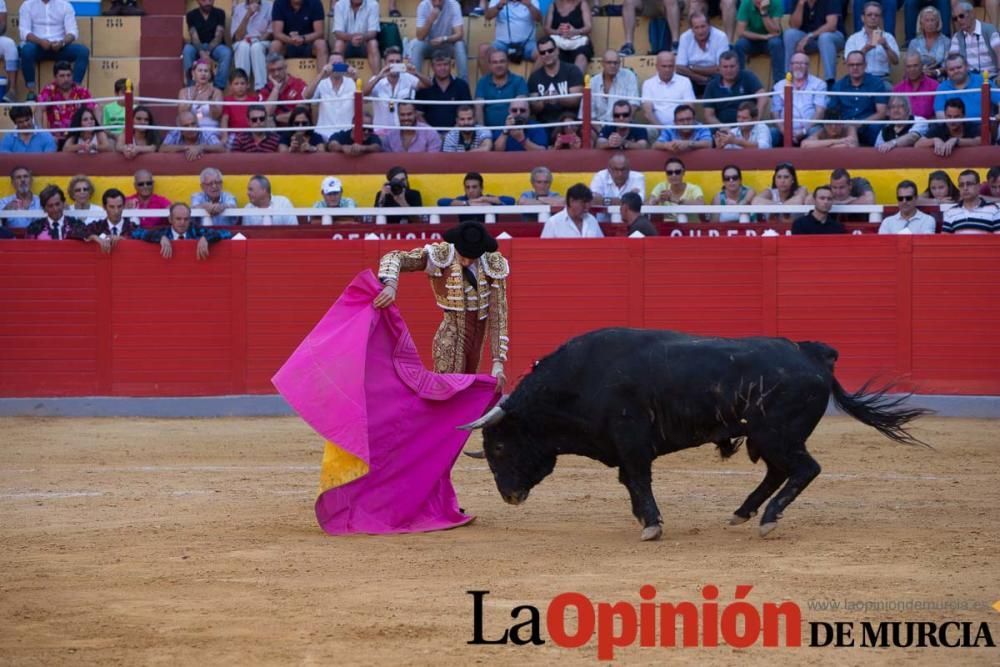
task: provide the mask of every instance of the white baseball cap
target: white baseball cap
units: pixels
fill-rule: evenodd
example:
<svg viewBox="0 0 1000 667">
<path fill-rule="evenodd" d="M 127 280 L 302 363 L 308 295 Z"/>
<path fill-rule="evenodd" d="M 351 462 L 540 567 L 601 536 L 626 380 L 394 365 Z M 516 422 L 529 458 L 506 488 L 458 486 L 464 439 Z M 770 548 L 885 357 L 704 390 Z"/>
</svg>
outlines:
<svg viewBox="0 0 1000 667">
<path fill-rule="evenodd" d="M 335 193 L 340 193 L 344 190 L 341 182 L 338 178 L 330 176 L 324 179 L 321 185 L 321 193 L 325 195 Z"/>
</svg>

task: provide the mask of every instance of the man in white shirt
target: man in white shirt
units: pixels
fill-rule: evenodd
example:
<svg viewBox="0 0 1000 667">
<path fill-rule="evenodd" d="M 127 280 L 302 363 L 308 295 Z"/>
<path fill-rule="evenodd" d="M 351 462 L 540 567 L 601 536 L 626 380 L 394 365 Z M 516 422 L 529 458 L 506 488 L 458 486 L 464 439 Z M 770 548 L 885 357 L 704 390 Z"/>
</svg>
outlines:
<svg viewBox="0 0 1000 667">
<path fill-rule="evenodd" d="M 1000 64 L 1000 33 L 994 25 L 983 23 L 975 17 L 973 6 L 968 2 L 959 2 L 955 7 L 954 14 L 956 29 L 950 45 L 950 53 L 957 53 L 964 56 L 971 72 L 981 72 L 988 69 L 991 74 L 996 73 Z M 995 14 L 993 20 L 998 21 Z"/>
<path fill-rule="evenodd" d="M 308 85 L 303 94 L 304 99 L 318 101 L 317 131 L 327 143 L 333 134 L 339 131 L 353 127 L 355 82 L 351 74 L 352 69 L 345 63 L 342 55 L 335 53 L 329 57 L 329 61 L 318 73 L 312 82 Z"/>
<path fill-rule="evenodd" d="M 386 63 L 365 85 L 363 91 L 364 97 L 380 98 L 385 101 L 376 100 L 371 102 L 376 133 L 380 135 L 387 134 L 390 130 L 387 126 L 399 126 L 398 113 L 398 102 L 414 99 L 416 91 L 431 85 L 431 80 L 415 69 L 412 63 L 403 63 L 402 52 L 398 47 L 389 47 L 384 54 Z"/>
<path fill-rule="evenodd" d="M 272 195 L 270 182 L 264 175 L 254 175 L 248 180 L 247 192 L 248 202 L 245 208 L 250 209 L 294 209 L 293 205 L 286 197 L 278 195 Z M 242 218 L 244 226 L 297 225 L 299 220 L 293 215 L 267 214 L 259 216 L 246 216 Z"/>
<path fill-rule="evenodd" d="M 454 58 L 458 77 L 468 80 L 468 54 L 464 36 L 464 21 L 461 6 L 456 0 L 421 0 L 416 11 L 416 28 L 415 39 L 411 40 L 409 46 L 410 59 L 417 71 L 422 71 L 424 61 L 428 54 L 442 48 L 449 50 Z"/>
<path fill-rule="evenodd" d="M 366 58 L 373 72 L 378 72 L 381 67 L 378 39 L 378 33 L 380 29 L 379 16 L 379 6 L 376 0 L 343 0 L 337 2 L 333 12 L 333 20 L 331 30 L 333 37 L 332 52 L 341 54 L 345 58 Z"/>
<path fill-rule="evenodd" d="M 73 63 L 73 81 L 79 85 L 83 83 L 87 70 L 90 53 L 89 48 L 76 42 L 79 34 L 74 7 L 66 0 L 27 0 L 19 9 L 19 32 L 22 43 L 20 64 L 26 87 L 26 101 L 34 101 L 36 97 L 36 66 L 39 61 L 46 60 L 65 61 Z"/>
<path fill-rule="evenodd" d="M 0 57 L 3 61 L 7 79 L 6 90 L 4 85 L 0 82 L 0 102 L 13 102 L 17 96 L 17 74 L 19 67 L 19 53 L 15 40 L 6 35 L 8 24 L 7 8 L 4 0 L 0 0 Z"/>
<path fill-rule="evenodd" d="M 729 40 L 725 32 L 709 24 L 708 17 L 701 13 L 693 13 L 689 19 L 691 28 L 683 33 L 680 37 L 676 60 L 676 71 L 689 78 L 697 93 L 702 94 L 708 82 L 714 75 L 719 73 L 719 57 L 729 49 Z"/>
<path fill-rule="evenodd" d="M 847 54 L 857 50 L 864 54 L 866 63 L 866 73 L 879 77 L 887 77 L 890 73 L 890 68 L 899 62 L 899 48 L 894 36 L 883 30 L 882 25 L 883 14 L 881 4 L 875 0 L 871 0 L 864 5 L 863 22 L 863 28 L 849 37 L 846 42 L 843 53 Z"/>
<path fill-rule="evenodd" d="M 548 219 L 545 223 L 540 238 L 603 238 L 603 233 L 596 219 L 588 212 L 593 196 L 589 188 L 580 182 L 569 188 L 566 195 L 566 208 Z"/>
<path fill-rule="evenodd" d="M 795 53 L 790 60 L 790 69 L 792 76 L 793 96 L 793 144 L 797 146 L 804 138 L 814 131 L 818 131 L 819 125 L 814 122 L 822 119 L 826 110 L 827 98 L 827 85 L 823 80 L 809 73 L 810 57 L 804 53 Z M 773 85 L 774 94 L 771 99 L 771 117 L 783 121 L 785 111 L 784 106 L 784 89 L 788 82 L 783 79 Z M 772 125 L 772 145 L 778 147 L 783 146 L 783 124 Z"/>
<path fill-rule="evenodd" d="M 898 213 L 883 219 L 878 231 L 879 234 L 934 234 L 936 230 L 936 223 L 933 217 L 919 210 L 916 204 L 918 189 L 917 185 L 911 180 L 904 180 L 898 184 L 896 191 L 898 204 Z"/>
<path fill-rule="evenodd" d="M 674 111 L 677 105 L 685 101 L 694 101 L 695 97 L 691 81 L 685 76 L 675 73 L 676 65 L 676 54 L 666 51 L 661 51 L 656 57 L 656 75 L 645 81 L 642 87 L 642 107 L 647 122 L 655 122 L 661 125 L 673 125 Z"/>
<path fill-rule="evenodd" d="M 637 193 L 644 201 L 645 197 L 645 178 L 643 172 L 631 171 L 628 158 L 623 152 L 618 152 L 610 158 L 607 168 L 596 173 L 592 179 L 590 187 L 593 196 L 597 199 L 599 204 L 608 207 L 620 204 L 622 196 L 628 192 Z M 606 221 L 611 218 L 606 211 L 600 214 L 599 221 Z"/>
<path fill-rule="evenodd" d="M 268 0 L 247 0 L 233 7 L 231 22 L 231 34 L 236 68 L 253 75 L 254 89 L 258 91 L 267 84 L 266 59 L 272 34 L 272 2 Z"/>
</svg>

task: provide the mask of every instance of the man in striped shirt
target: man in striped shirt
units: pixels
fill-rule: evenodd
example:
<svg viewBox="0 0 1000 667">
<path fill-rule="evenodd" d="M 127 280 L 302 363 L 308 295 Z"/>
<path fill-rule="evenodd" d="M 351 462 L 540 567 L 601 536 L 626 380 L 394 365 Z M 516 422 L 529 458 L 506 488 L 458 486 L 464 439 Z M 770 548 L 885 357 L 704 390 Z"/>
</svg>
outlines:
<svg viewBox="0 0 1000 667">
<path fill-rule="evenodd" d="M 263 105 L 250 105 L 247 110 L 247 116 L 252 131 L 237 132 L 233 138 L 231 150 L 235 152 L 260 153 L 273 153 L 278 151 L 280 140 L 278 133 L 266 129 L 267 111 Z M 299 125 L 298 121 L 292 125 Z M 308 126 L 307 121 L 304 126 Z"/>
<path fill-rule="evenodd" d="M 959 204 L 943 212 L 943 220 L 942 233 L 967 234 L 979 234 L 1000 233 L 1000 208 L 996 203 L 988 202 L 979 195 L 980 183 L 980 177 L 977 171 L 968 169 L 961 172 L 958 181 L 960 196 Z"/>
</svg>

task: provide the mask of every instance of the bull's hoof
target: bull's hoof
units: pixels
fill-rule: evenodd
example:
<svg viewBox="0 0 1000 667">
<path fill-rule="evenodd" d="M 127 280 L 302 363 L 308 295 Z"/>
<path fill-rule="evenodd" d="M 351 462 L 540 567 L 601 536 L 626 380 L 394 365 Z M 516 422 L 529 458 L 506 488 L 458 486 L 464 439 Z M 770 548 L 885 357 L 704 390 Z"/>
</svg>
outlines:
<svg viewBox="0 0 1000 667">
<path fill-rule="evenodd" d="M 463 454 L 471 458 L 478 459 L 485 459 L 485 453 L 482 449 L 478 451 L 463 451 Z"/>
<path fill-rule="evenodd" d="M 729 521 L 729 525 L 739 525 L 748 521 L 756 513 L 752 513 L 748 516 L 744 517 L 734 513 Z"/>
<path fill-rule="evenodd" d="M 654 525 L 652 526 L 648 526 L 644 528 L 641 534 L 641 541 L 652 541 L 659 540 L 662 535 L 662 527 L 659 525 Z"/>
<path fill-rule="evenodd" d="M 761 524 L 759 529 L 759 533 L 760 537 L 765 537 L 775 529 L 778 525 L 776 521 Z"/>
</svg>

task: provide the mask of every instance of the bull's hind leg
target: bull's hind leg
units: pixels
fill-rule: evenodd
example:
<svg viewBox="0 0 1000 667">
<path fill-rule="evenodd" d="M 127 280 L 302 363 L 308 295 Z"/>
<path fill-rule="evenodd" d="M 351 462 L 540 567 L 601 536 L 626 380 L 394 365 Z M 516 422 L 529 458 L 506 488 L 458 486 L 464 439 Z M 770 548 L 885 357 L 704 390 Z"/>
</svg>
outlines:
<svg viewBox="0 0 1000 667">
<path fill-rule="evenodd" d="M 639 466 L 630 466 L 622 465 L 619 471 L 619 480 L 628 490 L 631 501 L 633 513 L 643 527 L 641 537 L 642 541 L 658 540 L 662 534 L 662 519 L 652 492 L 651 479 L 651 470 L 649 464 L 643 469 Z"/>
<path fill-rule="evenodd" d="M 820 472 L 822 468 L 818 463 L 805 449 L 803 444 L 789 454 L 788 461 L 791 468 L 791 473 L 786 483 L 778 493 L 769 503 L 762 518 L 759 530 L 761 537 L 765 536 L 777 527 L 777 522 L 783 512 Z"/>
<path fill-rule="evenodd" d="M 766 476 L 754 491 L 750 493 L 744 502 L 734 513 L 730 521 L 730 525 L 737 525 L 747 521 L 756 514 L 759 508 L 781 485 L 789 476 L 785 470 L 765 460 L 767 471 Z"/>
</svg>

